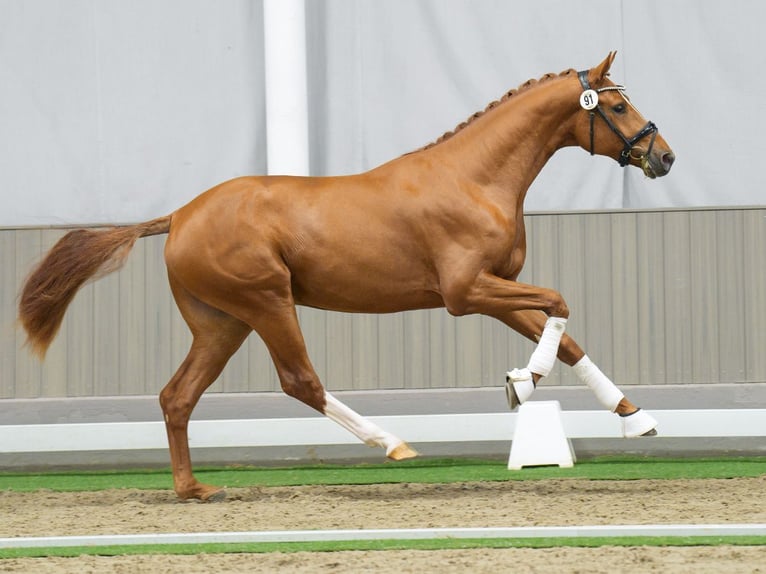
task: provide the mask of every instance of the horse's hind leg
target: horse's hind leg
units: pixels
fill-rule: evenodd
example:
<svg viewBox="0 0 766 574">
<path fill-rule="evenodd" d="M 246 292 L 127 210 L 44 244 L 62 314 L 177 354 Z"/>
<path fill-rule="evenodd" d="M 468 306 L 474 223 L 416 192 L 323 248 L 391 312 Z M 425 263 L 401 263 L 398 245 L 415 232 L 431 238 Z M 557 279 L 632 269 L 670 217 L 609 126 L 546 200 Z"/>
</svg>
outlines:
<svg viewBox="0 0 766 574">
<path fill-rule="evenodd" d="M 171 287 L 177 304 L 193 335 L 193 341 L 187 356 L 174 375 L 160 393 L 160 401 L 167 431 L 175 493 L 182 499 L 218 500 L 225 497 L 225 491 L 217 487 L 200 483 L 193 476 L 188 440 L 188 424 L 191 413 L 203 393 L 216 379 L 229 359 L 251 331 L 249 326 L 235 318 L 209 306 L 195 298 L 176 283 L 171 278 Z"/>
<path fill-rule="evenodd" d="M 288 292 L 281 295 L 288 304 L 280 305 L 271 305 L 269 309 L 261 308 L 253 318 L 251 325 L 261 336 L 269 350 L 277 371 L 283 391 L 287 394 L 300 400 L 320 412 L 352 433 L 369 446 L 378 446 L 384 448 L 388 457 L 396 460 L 400 460 L 417 456 L 416 452 L 405 442 L 366 419 L 342 403 L 330 393 L 325 391 L 309 359 L 291 296 Z"/>
</svg>

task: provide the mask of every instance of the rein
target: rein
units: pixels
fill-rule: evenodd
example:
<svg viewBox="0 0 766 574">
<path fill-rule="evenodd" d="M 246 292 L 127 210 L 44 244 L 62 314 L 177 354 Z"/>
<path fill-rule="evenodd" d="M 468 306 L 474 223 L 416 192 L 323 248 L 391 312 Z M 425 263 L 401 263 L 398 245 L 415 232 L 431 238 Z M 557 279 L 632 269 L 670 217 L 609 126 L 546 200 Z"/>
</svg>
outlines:
<svg viewBox="0 0 766 574">
<path fill-rule="evenodd" d="M 608 126 L 624 143 L 624 147 L 618 159 L 619 165 L 623 167 L 627 166 L 631 158 L 640 160 L 644 171 L 646 171 L 646 165 L 659 129 L 652 121 L 648 121 L 645 126 L 629 139 L 621 132 L 605 113 L 598 102 L 598 93 L 606 91 L 618 91 L 624 97 L 625 87 L 621 85 L 609 86 L 593 90 L 590 85 L 587 76 L 589 71 L 579 71 L 578 77 L 583 89 L 580 100 L 581 106 L 589 112 L 590 118 L 590 154 L 594 156 L 594 122 L 595 114 L 598 113 Z M 633 147 L 641 140 L 650 135 L 652 135 L 647 150 L 638 157 L 632 156 Z"/>
</svg>

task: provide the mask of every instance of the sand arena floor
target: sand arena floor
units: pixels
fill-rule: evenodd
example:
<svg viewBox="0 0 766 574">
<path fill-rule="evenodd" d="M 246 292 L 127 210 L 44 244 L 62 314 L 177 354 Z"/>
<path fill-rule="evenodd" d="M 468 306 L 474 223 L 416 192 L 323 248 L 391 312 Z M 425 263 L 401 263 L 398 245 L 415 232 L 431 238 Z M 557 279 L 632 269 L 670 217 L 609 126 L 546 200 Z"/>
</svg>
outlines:
<svg viewBox="0 0 766 574">
<path fill-rule="evenodd" d="M 729 479 L 612 481 L 562 480 L 351 486 L 262 487 L 229 489 L 226 501 L 219 503 L 179 502 L 171 491 L 114 490 L 80 493 L 40 491 L 30 493 L 0 492 L 0 533 L 1 537 L 139 533 L 324 529 L 593 525 L 614 524 L 685 524 L 766 523 L 766 477 Z M 145 556 L 12 559 L 0 561 L 0 572 L 219 572 L 443 572 L 622 572 L 766 572 L 766 546 L 746 547 L 725 546 L 675 548 L 619 547 L 530 549 L 247 554 L 180 556 L 157 555 Z"/>
</svg>

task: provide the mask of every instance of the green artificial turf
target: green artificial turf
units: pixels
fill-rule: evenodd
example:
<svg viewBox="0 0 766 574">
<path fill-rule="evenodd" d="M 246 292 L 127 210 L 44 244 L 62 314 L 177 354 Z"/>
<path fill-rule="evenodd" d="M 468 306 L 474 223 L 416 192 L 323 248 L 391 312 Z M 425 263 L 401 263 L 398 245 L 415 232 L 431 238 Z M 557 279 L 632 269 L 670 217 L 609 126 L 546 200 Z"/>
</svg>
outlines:
<svg viewBox="0 0 766 574">
<path fill-rule="evenodd" d="M 643 536 L 637 537 L 546 538 L 432 539 L 426 540 L 362 540 L 311 542 L 209 544 L 144 545 L 19 548 L 0 549 L 0 559 L 55 556 L 64 557 L 76 557 L 82 555 L 114 556 L 125 555 L 168 554 L 194 554 L 292 552 L 376 551 L 395 550 L 435 550 L 485 548 L 489 549 L 516 548 L 527 548 L 629 546 L 714 546 L 718 545 L 761 546 L 766 545 L 766 536 L 737 536 L 699 537 Z"/>
<path fill-rule="evenodd" d="M 324 464 L 285 468 L 251 467 L 201 468 L 194 473 L 200 481 L 221 486 L 235 487 L 403 483 L 446 483 L 479 481 L 535 480 L 557 478 L 578 478 L 596 480 L 679 479 L 750 477 L 766 475 L 766 457 L 699 459 L 658 459 L 627 457 L 607 457 L 577 463 L 573 468 L 545 467 L 525 468 L 519 471 L 509 471 L 504 462 L 498 461 L 455 459 L 420 459 L 395 463 L 339 465 Z M 169 470 L 132 470 L 128 471 L 85 471 L 30 473 L 9 472 L 0 474 L 0 490 L 29 491 L 44 489 L 55 491 L 93 491 L 116 488 L 159 489 L 172 489 L 172 478 Z"/>
</svg>

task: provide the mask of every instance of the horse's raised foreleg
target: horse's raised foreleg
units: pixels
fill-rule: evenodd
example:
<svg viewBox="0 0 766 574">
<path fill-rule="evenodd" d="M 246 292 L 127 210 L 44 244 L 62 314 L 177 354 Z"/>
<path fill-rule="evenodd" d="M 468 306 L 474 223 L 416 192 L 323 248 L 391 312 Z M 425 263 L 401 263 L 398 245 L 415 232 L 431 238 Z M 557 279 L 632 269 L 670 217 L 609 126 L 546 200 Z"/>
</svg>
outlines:
<svg viewBox="0 0 766 574">
<path fill-rule="evenodd" d="M 407 443 L 361 416 L 324 389 L 309 359 L 293 304 L 261 312 L 253 325 L 268 347 L 273 360 L 284 392 L 317 410 L 352 433 L 369 446 L 384 448 L 387 456 L 392 459 L 399 460 L 415 457 L 417 453 Z"/>
<path fill-rule="evenodd" d="M 469 281 L 463 276 L 453 274 L 444 286 L 443 297 L 450 312 L 457 315 L 479 313 L 497 318 L 515 330 L 538 343 L 526 368 L 515 369 L 507 374 L 506 389 L 509 405 L 513 409 L 528 399 L 532 394 L 538 381 L 549 374 L 557 357 L 574 368 L 579 379 L 589 387 L 604 406 L 622 417 L 623 435 L 628 436 L 652 435 L 657 423 L 653 418 L 626 399 L 623 394 L 590 360 L 572 338 L 564 333 L 570 312 L 561 294 L 553 290 L 519 283 L 483 271 Z"/>
<path fill-rule="evenodd" d="M 182 499 L 219 500 L 225 497 L 225 491 L 218 487 L 199 483 L 193 475 L 188 440 L 188 424 L 191 413 L 203 393 L 216 379 L 229 359 L 251 331 L 248 325 L 199 301 L 178 285 L 171 279 L 171 287 L 178 306 L 194 337 L 189 353 L 177 371 L 160 393 L 160 402 L 164 417 L 168 438 L 175 493 Z"/>
<path fill-rule="evenodd" d="M 594 394 L 599 403 L 609 410 L 621 416 L 624 436 L 629 437 L 654 435 L 657 422 L 625 397 L 624 393 L 598 368 L 571 337 L 562 333 L 556 354 L 558 359 L 573 368 L 576 375 Z M 534 341 L 541 341 L 548 321 L 544 314 L 536 311 L 519 311 L 507 314 L 502 320 L 513 329 Z M 516 388 L 513 379 L 514 372 L 518 375 L 518 369 L 509 373 L 507 384 L 510 406 L 514 408 L 529 397 L 531 390 L 522 401 L 514 392 Z M 535 369 L 528 367 L 533 374 L 532 390 L 541 377 Z"/>
<path fill-rule="evenodd" d="M 532 395 L 538 380 L 548 375 L 554 365 L 569 315 L 569 310 L 562 296 L 556 291 L 522 283 L 497 276 L 486 271 L 481 271 L 474 276 L 466 270 L 467 276 L 453 271 L 452 275 L 445 276 L 442 293 L 447 310 L 456 315 L 479 313 L 494 317 L 532 338 L 538 343 L 526 368 L 515 369 L 507 374 L 507 391 L 509 404 L 513 410 Z"/>
</svg>

